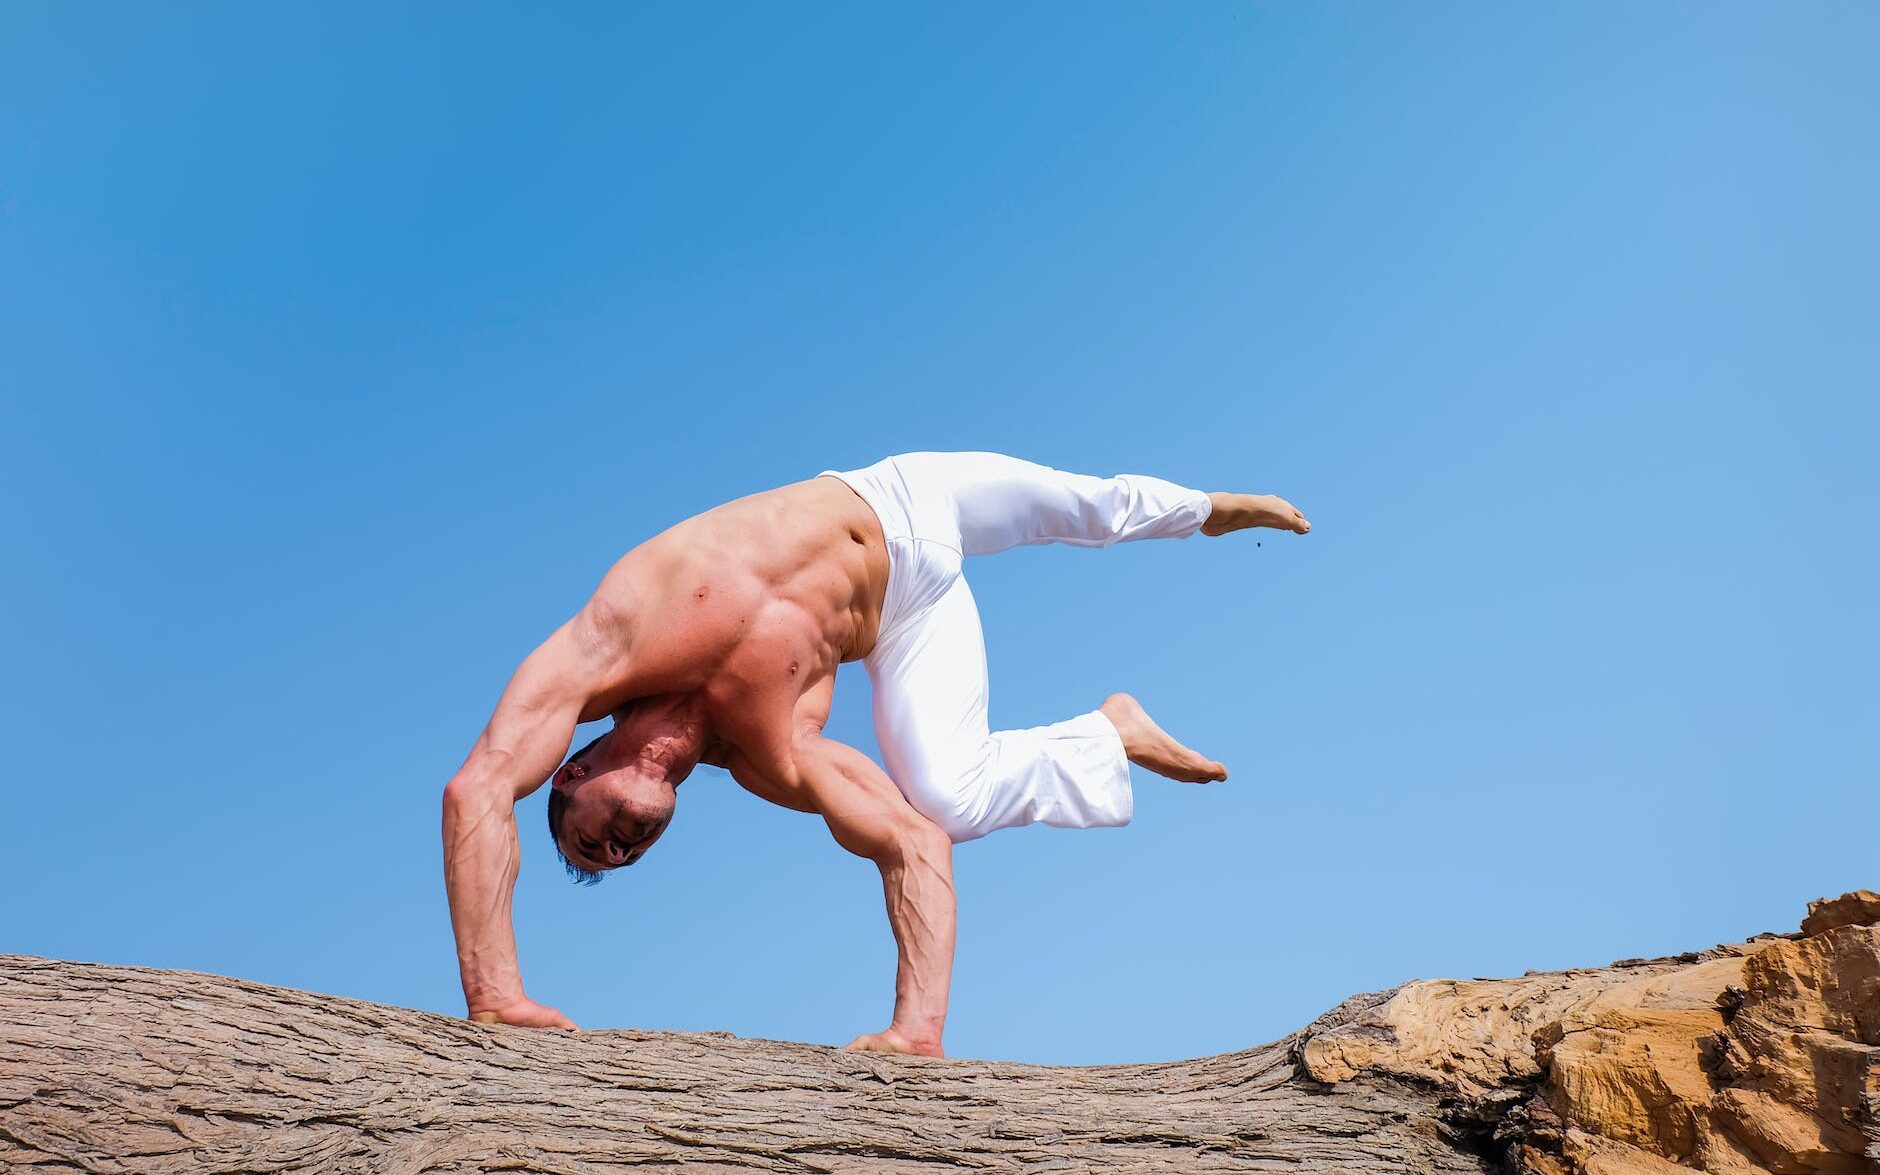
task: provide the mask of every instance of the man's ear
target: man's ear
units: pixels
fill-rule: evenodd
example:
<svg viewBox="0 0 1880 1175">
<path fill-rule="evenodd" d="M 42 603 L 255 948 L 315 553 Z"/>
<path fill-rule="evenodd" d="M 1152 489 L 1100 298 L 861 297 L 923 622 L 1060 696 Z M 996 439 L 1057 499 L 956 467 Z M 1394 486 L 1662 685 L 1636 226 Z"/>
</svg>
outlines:
<svg viewBox="0 0 1880 1175">
<path fill-rule="evenodd" d="M 577 783 L 587 775 L 585 768 L 579 762 L 563 764 L 550 778 L 551 789 L 567 794 L 571 793 Z"/>
</svg>

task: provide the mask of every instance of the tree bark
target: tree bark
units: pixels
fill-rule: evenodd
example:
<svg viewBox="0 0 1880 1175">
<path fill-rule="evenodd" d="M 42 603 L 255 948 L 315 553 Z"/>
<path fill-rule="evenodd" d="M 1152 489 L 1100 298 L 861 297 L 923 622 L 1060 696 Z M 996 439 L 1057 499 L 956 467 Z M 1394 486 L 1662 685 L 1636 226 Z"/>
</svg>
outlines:
<svg viewBox="0 0 1880 1175">
<path fill-rule="evenodd" d="M 1880 962 L 1867 987 L 1808 1025 L 1859 1089 L 1818 1078 L 1806 1108 L 1831 1116 L 1849 1095 L 1852 1125 L 1789 1166 L 1758 1166 L 1753 1143 L 1729 1136 L 1747 1167 L 1718 1166 L 1682 1135 L 1653 1151 L 1651 1129 L 1614 1118 L 1616 1135 L 1602 1135 L 1562 1060 L 1588 1032 L 1629 1030 L 1601 1008 L 1660 1007 L 1664 991 L 1747 975 L 1771 943 L 1842 961 L 1851 992 L 1869 955 L 1880 961 L 1880 931 L 1859 924 L 1671 959 L 1497 981 L 1421 983 L 1351 1000 L 1287 1039 L 1242 1052 L 1173 1063 L 1078 1068 L 863 1055 L 792 1043 L 634 1030 L 570 1033 L 485 1026 L 454 1018 L 200 974 L 0 956 L 0 1169 L 51 1172 L 595 1172 L 682 1166 L 702 1172 L 1125 1171 L 1554 1172 L 1676 1169 L 1865 1171 L 1880 1070 L 1863 1035 L 1880 1031 Z M 1767 1033 L 1744 1035 L 1728 1086 L 1744 1096 L 1700 1109 L 1721 1131 L 1788 1087 L 1745 1077 L 1769 1051 Z M 1760 1015 L 1756 982 L 1772 991 L 1788 981 L 1775 972 L 1735 988 L 1743 1016 Z M 1691 1048 L 1730 1059 L 1731 1040 Z M 1651 989 L 1636 1007 L 1624 995 L 1642 983 Z"/>
</svg>

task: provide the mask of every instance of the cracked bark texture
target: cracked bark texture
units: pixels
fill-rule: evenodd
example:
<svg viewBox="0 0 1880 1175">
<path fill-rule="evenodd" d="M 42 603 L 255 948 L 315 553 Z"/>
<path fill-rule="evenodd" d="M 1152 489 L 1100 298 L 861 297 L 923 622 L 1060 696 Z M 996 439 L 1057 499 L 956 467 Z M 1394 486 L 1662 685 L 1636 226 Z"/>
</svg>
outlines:
<svg viewBox="0 0 1880 1175">
<path fill-rule="evenodd" d="M 105 1172 L 472 1171 L 597 1172 L 666 1167 L 711 1171 L 1525 1172 L 1588 1175 L 1699 1169 L 1720 1172 L 1880 1172 L 1880 900 L 1866 893 L 1816 905 L 1813 935 L 1769 936 L 1697 954 L 1505 980 L 1425 981 L 1349 1000 L 1290 1038 L 1243 1052 L 1174 1063 L 1074 1068 L 862 1055 L 791 1043 L 644 1031 L 558 1033 L 507 1028 L 206 975 L 0 956 L 0 1170 Z"/>
<path fill-rule="evenodd" d="M 1316 1093 L 1300 1088 L 1286 1042 L 1232 1055 L 1168 1064 L 1070 1068 L 846 1054 L 829 1048 L 719 1036 L 637 1031 L 550 1032 L 478 1025 L 464 1020 L 205 975 L 0 956 L 0 1169 L 109 1172 L 470 1171 L 606 1172 L 669 1166 L 705 1171 L 1109 1170 L 1191 1172 L 1323 1169 L 1480 1173 L 1480 1161 L 1451 1148 L 1433 1121 L 1437 1097 L 1387 1078 Z"/>
</svg>

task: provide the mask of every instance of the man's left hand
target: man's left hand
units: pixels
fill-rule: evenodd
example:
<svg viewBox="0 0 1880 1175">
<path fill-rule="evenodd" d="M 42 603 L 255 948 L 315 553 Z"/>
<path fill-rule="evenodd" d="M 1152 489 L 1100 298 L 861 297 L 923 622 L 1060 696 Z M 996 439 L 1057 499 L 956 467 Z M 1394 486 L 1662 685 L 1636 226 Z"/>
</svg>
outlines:
<svg viewBox="0 0 1880 1175">
<path fill-rule="evenodd" d="M 923 1041 L 912 1038 L 891 1027 L 883 1032 L 860 1036 L 844 1047 L 843 1051 L 873 1052 L 940 1057 L 945 1056 L 938 1040 Z"/>
</svg>

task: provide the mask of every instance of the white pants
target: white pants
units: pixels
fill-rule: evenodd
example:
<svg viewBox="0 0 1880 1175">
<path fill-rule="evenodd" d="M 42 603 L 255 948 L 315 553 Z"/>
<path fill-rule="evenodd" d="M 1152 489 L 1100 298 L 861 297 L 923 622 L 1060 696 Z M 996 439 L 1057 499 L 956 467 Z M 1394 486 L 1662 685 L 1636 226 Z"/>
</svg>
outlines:
<svg viewBox="0 0 1880 1175">
<path fill-rule="evenodd" d="M 1206 494 L 1151 477 L 1126 474 L 1107 479 L 1068 473 L 993 453 L 917 453 L 893 457 L 858 471 L 824 473 L 845 481 L 875 510 L 887 540 L 889 575 L 878 641 L 864 662 L 873 683 L 875 724 L 887 771 L 910 804 L 959 842 L 1035 821 L 1070 828 L 1121 826 L 1132 818 L 1133 798 L 1122 742 L 1112 722 L 1096 711 L 1044 727 L 1002 732 L 989 731 L 987 666 L 980 617 L 961 568 L 962 557 L 1051 542 L 1091 547 L 1141 539 L 1187 537 L 1198 529 L 1212 509 Z"/>
</svg>

